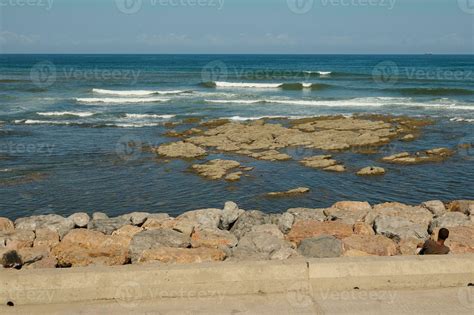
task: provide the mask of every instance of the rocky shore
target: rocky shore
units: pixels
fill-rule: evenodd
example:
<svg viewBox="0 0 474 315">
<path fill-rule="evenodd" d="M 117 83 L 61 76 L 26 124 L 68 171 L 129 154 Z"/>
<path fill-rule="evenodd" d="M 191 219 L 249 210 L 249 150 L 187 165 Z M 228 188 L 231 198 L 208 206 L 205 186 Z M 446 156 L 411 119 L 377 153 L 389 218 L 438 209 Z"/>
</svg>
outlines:
<svg viewBox="0 0 474 315">
<path fill-rule="evenodd" d="M 203 209 L 186 212 L 175 218 L 163 213 L 152 213 L 136 212 L 112 218 L 103 213 L 76 213 L 68 217 L 52 214 L 20 218 L 13 222 L 6 218 L 0 218 L 0 255 L 3 264 L 18 268 L 59 268 L 95 265 L 113 265 L 155 263 L 168 264 L 179 264 L 215 261 L 266 260 L 282 260 L 303 257 L 318 258 L 345 256 L 370 256 L 415 255 L 416 244 L 435 236 L 440 227 L 450 228 L 450 236 L 447 243 L 453 253 L 474 253 L 474 200 L 457 200 L 446 203 L 436 200 L 413 206 L 394 202 L 372 205 L 366 202 L 352 201 L 340 201 L 328 208 L 292 208 L 281 214 L 266 214 L 257 210 L 242 210 L 234 202 L 227 202 L 223 209 Z"/>
</svg>

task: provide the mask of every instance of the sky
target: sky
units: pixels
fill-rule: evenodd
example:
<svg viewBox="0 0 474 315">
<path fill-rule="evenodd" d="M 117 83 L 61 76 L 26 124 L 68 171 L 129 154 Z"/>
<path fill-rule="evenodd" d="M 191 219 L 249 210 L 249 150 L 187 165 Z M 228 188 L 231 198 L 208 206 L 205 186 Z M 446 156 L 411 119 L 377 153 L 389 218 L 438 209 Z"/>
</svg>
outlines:
<svg viewBox="0 0 474 315">
<path fill-rule="evenodd" d="M 0 53 L 203 53 L 334 54 L 409 54 L 413 53 L 474 54 L 474 0 L 0 0 Z"/>
</svg>

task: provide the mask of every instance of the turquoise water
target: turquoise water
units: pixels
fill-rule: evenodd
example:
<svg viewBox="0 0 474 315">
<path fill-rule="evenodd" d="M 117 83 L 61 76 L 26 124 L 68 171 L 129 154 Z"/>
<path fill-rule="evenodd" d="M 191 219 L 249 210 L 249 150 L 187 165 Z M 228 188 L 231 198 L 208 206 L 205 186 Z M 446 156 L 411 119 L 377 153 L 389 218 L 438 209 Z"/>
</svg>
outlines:
<svg viewBox="0 0 474 315">
<path fill-rule="evenodd" d="M 0 153 L 0 215 L 14 218 L 34 214 L 51 213 L 68 214 L 79 211 L 103 211 L 113 215 L 134 211 L 168 212 L 174 214 L 202 207 L 221 207 L 226 200 L 234 200 L 247 209 L 258 209 L 268 212 L 279 212 L 293 206 L 322 207 L 342 199 L 367 200 L 371 202 L 392 201 L 415 203 L 431 199 L 473 198 L 474 154 L 471 149 L 465 149 L 445 163 L 407 167 L 382 164 L 378 160 L 381 156 L 406 150 L 412 151 L 441 146 L 455 148 L 459 143 L 474 142 L 474 57 L 426 55 L 409 56 L 307 55 L 0 55 Z M 384 147 L 377 155 L 366 155 L 349 152 L 337 154 L 337 159 L 345 162 L 350 171 L 341 175 L 303 168 L 296 160 L 316 152 L 289 149 L 295 161 L 279 163 L 258 161 L 240 156 L 209 156 L 232 158 L 255 168 L 251 175 L 236 183 L 207 181 L 188 171 L 190 162 L 177 160 L 166 163 L 128 144 L 132 142 L 143 146 L 156 145 L 174 140 L 164 136 L 164 123 L 198 116 L 205 120 L 224 117 L 236 120 L 246 120 L 266 116 L 300 117 L 315 115 L 373 113 L 430 117 L 436 120 L 436 125 L 427 127 L 420 140 L 409 143 L 396 142 Z M 298 186 L 312 187 L 312 192 L 304 197 L 274 200 L 261 197 L 265 192 L 293 188 Z M 358 168 L 372 164 L 384 166 L 389 172 L 382 178 L 360 178 L 353 174 Z"/>
</svg>

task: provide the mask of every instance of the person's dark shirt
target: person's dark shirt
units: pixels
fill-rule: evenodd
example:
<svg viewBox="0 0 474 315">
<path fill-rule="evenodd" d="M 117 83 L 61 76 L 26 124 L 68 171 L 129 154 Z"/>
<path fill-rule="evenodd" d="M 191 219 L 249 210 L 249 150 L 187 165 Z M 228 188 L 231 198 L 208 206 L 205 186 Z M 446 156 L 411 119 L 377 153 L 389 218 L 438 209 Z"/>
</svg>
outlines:
<svg viewBox="0 0 474 315">
<path fill-rule="evenodd" d="M 421 255 L 444 255 L 449 253 L 450 252 L 450 248 L 444 245 L 440 245 L 438 242 L 431 240 L 427 240 L 424 244 L 421 251 L 420 252 Z"/>
</svg>

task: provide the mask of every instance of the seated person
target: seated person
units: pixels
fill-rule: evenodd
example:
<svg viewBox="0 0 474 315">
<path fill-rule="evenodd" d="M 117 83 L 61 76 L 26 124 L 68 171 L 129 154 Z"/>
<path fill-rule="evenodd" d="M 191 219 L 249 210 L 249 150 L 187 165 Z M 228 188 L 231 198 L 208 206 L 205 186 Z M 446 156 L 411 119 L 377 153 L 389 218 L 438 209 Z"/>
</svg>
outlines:
<svg viewBox="0 0 474 315">
<path fill-rule="evenodd" d="M 419 253 L 419 255 L 444 255 L 449 253 L 450 252 L 450 248 L 444 245 L 446 239 L 448 238 L 449 234 L 449 230 L 445 228 L 441 228 L 438 233 L 438 239 L 439 240 L 435 241 L 431 239 L 427 240 L 424 244 L 420 244 L 419 243 L 418 248 L 420 248 Z"/>
</svg>

